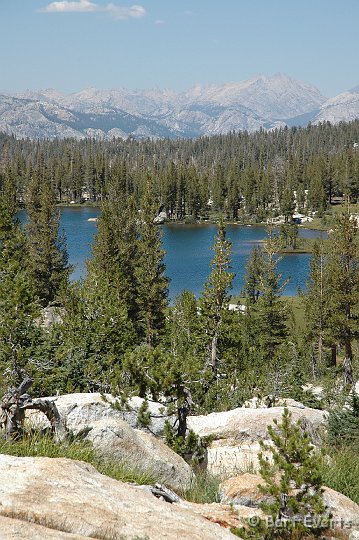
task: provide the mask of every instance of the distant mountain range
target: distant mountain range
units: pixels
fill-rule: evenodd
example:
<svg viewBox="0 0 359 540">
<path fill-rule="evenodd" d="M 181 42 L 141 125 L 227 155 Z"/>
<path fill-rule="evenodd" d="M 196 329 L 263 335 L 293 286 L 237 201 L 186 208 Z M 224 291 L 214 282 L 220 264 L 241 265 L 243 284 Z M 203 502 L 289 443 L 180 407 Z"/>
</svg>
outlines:
<svg viewBox="0 0 359 540">
<path fill-rule="evenodd" d="M 198 137 L 245 130 L 253 132 L 261 128 L 269 130 L 284 126 L 303 126 L 309 123 L 349 121 L 359 117 L 359 86 L 330 99 L 325 98 L 315 87 L 296 81 L 285 75 L 278 74 L 270 77 L 259 76 L 243 82 L 206 86 L 197 85 L 185 92 L 177 92 L 166 90 L 133 90 L 119 89 L 106 91 L 92 88 L 68 95 L 52 89 L 41 91 L 27 91 L 17 95 L 0 94 L 0 131 L 24 138 L 58 138 L 73 137 L 78 139 L 89 137 L 108 139 L 115 137 L 154 138 Z"/>
</svg>

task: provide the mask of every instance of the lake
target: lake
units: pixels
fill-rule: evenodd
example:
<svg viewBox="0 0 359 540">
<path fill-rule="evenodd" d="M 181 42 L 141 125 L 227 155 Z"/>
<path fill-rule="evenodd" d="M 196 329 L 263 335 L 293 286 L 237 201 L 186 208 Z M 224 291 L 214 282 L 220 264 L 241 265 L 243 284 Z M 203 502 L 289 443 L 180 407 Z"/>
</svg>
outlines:
<svg viewBox="0 0 359 540">
<path fill-rule="evenodd" d="M 184 289 L 191 290 L 198 296 L 209 273 L 209 264 L 213 256 L 211 248 L 216 231 L 216 226 L 212 224 L 199 224 L 189 225 L 172 223 L 161 226 L 163 238 L 163 246 L 166 252 L 165 262 L 167 269 L 167 274 L 170 279 L 170 296 L 171 300 Z M 99 209 L 87 207 L 79 208 L 61 208 L 61 225 L 66 234 L 70 263 L 76 266 L 71 279 L 78 279 L 85 275 L 85 262 L 91 253 L 91 247 L 96 229 L 96 223 L 87 220 L 99 216 Z M 227 237 L 232 241 L 232 268 L 236 275 L 232 292 L 239 295 L 243 284 L 246 260 L 253 247 L 266 237 L 264 227 L 258 226 L 249 226 L 227 225 Z M 309 272 L 310 254 L 290 254 L 282 257 L 279 263 L 279 270 L 284 280 L 290 279 L 284 290 L 284 295 L 296 295 L 299 287 L 303 288 Z M 300 229 L 298 234 L 302 237 L 312 238 L 320 236 L 320 232 L 307 229 Z"/>
</svg>

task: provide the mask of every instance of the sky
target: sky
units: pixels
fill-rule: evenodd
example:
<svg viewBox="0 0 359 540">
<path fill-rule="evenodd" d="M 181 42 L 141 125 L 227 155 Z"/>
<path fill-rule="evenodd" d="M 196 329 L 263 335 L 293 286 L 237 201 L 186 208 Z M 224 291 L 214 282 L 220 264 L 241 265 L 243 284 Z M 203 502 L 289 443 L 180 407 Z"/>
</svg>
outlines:
<svg viewBox="0 0 359 540">
<path fill-rule="evenodd" d="M 281 73 L 317 87 L 325 96 L 330 97 L 359 84 L 359 0 L 136 0 L 128 2 L 121 0 L 0 0 L 0 91 L 15 92 L 31 89 L 53 88 L 68 93 L 91 87 L 110 89 L 122 87 L 130 89 L 166 88 L 176 90 L 184 90 L 196 84 L 220 84 L 245 80 L 260 74 L 267 75 Z"/>
</svg>

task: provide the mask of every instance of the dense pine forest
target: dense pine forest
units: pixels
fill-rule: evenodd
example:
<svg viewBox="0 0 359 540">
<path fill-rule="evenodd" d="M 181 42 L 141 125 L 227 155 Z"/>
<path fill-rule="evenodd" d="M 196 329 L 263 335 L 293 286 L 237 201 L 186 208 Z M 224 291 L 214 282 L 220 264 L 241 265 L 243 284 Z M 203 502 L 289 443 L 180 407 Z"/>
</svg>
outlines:
<svg viewBox="0 0 359 540">
<path fill-rule="evenodd" d="M 160 207 L 164 207 L 170 219 L 199 218 L 208 216 L 208 212 L 222 212 L 226 218 L 236 220 L 250 217 L 255 221 L 262 221 L 268 213 L 279 213 L 289 216 L 293 210 L 294 200 L 299 211 L 307 210 L 322 213 L 335 197 L 347 196 L 353 203 L 358 199 L 359 173 L 359 120 L 348 124 L 342 123 L 336 126 L 325 124 L 303 128 L 287 128 L 270 132 L 260 131 L 254 134 L 240 133 L 196 139 L 162 140 L 127 140 L 115 139 L 109 143 L 90 139 L 43 141 L 18 140 L 5 135 L 0 136 L 0 161 L 2 173 L 12 175 L 17 184 L 20 200 L 24 200 L 24 190 L 32 177 L 37 174 L 51 183 L 57 202 L 99 202 L 105 197 L 107 184 L 111 181 L 119 181 L 126 197 L 133 196 L 137 205 L 145 190 L 147 173 L 152 175 L 154 196 Z"/>
</svg>

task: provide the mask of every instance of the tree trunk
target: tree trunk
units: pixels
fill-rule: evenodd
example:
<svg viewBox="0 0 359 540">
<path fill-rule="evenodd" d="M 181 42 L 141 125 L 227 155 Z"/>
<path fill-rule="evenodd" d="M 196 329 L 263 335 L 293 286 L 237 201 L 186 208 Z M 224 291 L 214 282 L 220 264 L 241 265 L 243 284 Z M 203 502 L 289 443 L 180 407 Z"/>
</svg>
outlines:
<svg viewBox="0 0 359 540">
<path fill-rule="evenodd" d="M 337 348 L 336 344 L 332 344 L 331 347 L 331 354 L 329 364 L 329 366 L 334 367 L 337 365 Z"/>
<path fill-rule="evenodd" d="M 6 438 L 10 440 L 15 439 L 21 436 L 23 432 L 23 426 L 25 418 L 25 412 L 27 409 L 38 410 L 44 413 L 50 422 L 52 431 L 57 441 L 63 441 L 67 434 L 66 429 L 62 421 L 56 405 L 53 401 L 47 400 L 37 399 L 33 401 L 27 393 L 33 382 L 31 378 L 27 378 L 16 388 L 11 389 L 5 394 L 0 402 L 0 427 L 4 425 Z"/>
<path fill-rule="evenodd" d="M 343 361 L 343 372 L 344 384 L 352 386 L 354 382 L 353 376 L 352 361 L 350 357 L 346 356 Z"/>
<path fill-rule="evenodd" d="M 217 351 L 218 338 L 217 333 L 213 336 L 211 344 L 211 357 L 210 362 L 212 370 L 215 373 L 217 369 L 217 362 L 218 358 Z"/>
</svg>

